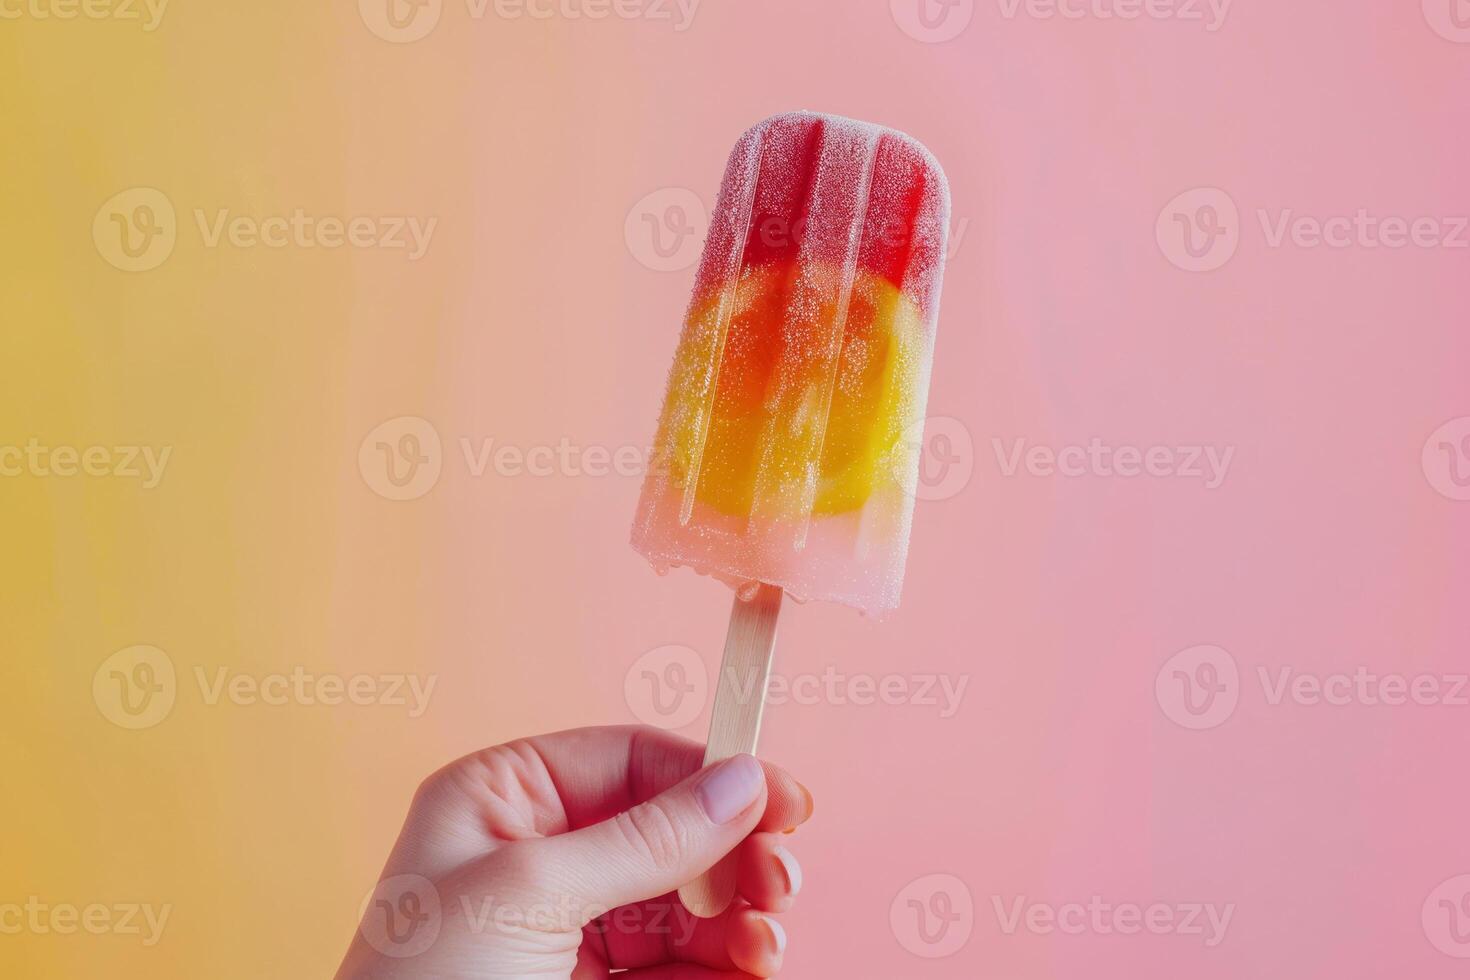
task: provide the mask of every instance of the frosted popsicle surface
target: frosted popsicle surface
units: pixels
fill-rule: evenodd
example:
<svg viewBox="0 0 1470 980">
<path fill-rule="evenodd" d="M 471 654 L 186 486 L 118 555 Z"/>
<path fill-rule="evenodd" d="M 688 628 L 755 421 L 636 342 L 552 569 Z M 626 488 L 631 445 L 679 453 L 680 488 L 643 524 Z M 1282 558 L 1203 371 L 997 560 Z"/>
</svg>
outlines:
<svg viewBox="0 0 1470 980">
<path fill-rule="evenodd" d="M 798 599 L 832 600 L 877 614 L 897 606 L 904 574 L 949 223 L 949 188 L 939 164 L 921 144 L 894 130 L 831 116 L 797 113 L 770 118 L 743 135 L 730 158 L 669 379 L 651 460 L 633 525 L 632 544 L 660 570 L 683 565 L 740 587 L 757 581 L 777 585 Z"/>
</svg>

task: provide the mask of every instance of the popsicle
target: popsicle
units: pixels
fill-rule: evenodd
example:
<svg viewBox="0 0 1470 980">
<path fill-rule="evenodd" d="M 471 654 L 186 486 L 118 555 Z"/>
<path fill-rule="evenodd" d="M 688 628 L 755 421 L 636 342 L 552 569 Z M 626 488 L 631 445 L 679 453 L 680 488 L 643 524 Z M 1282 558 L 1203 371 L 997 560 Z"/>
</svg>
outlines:
<svg viewBox="0 0 1470 980">
<path fill-rule="evenodd" d="M 934 156 L 913 138 L 885 127 L 805 111 L 771 117 L 745 133 L 730 157 L 669 378 L 651 461 L 633 523 L 632 544 L 661 571 L 681 565 L 723 581 L 737 590 L 711 727 L 706 763 L 755 748 L 781 598 L 836 601 L 878 615 L 897 606 L 904 576 L 946 247 L 950 202 L 947 181 Z M 716 915 L 726 907 L 734 890 L 733 865 L 723 864 L 679 893 L 695 914 Z"/>
</svg>

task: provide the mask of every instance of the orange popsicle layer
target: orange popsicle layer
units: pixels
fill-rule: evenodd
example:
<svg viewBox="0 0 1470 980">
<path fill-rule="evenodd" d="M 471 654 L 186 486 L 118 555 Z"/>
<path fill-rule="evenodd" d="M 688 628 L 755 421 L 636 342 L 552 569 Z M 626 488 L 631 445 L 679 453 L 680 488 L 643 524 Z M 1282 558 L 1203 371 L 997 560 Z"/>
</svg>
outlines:
<svg viewBox="0 0 1470 980">
<path fill-rule="evenodd" d="M 782 438 L 782 433 L 798 433 L 825 417 L 811 515 L 822 516 L 861 508 L 877 483 L 894 479 L 890 451 L 903 431 L 903 406 L 912 400 L 915 380 L 906 369 L 904 353 L 920 345 L 923 326 L 917 308 L 885 277 L 859 269 L 848 304 L 835 368 L 816 352 L 794 358 L 786 347 L 796 341 L 781 330 L 798 265 L 780 261 L 749 269 L 736 288 L 706 433 L 682 429 L 670 460 L 673 482 L 684 488 L 698 465 L 695 499 L 727 515 L 751 514 L 759 475 L 766 466 L 789 468 L 802 462 L 800 458 L 773 459 L 781 453 L 802 453 L 803 439 Z M 772 384 L 782 359 L 806 365 L 806 376 L 796 380 L 809 396 L 798 401 L 773 399 Z M 696 391 L 670 391 L 670 399 L 689 399 L 689 403 L 672 409 L 680 415 L 697 416 Z M 818 337 L 827 338 L 839 313 L 832 303 L 820 311 Z M 720 316 L 718 301 L 704 304 L 690 316 L 697 322 Z M 702 353 L 687 347 L 678 352 L 680 357 L 702 357 Z M 675 366 L 676 373 L 697 370 L 698 364 Z M 804 517 L 793 500 L 789 518 Z"/>
</svg>

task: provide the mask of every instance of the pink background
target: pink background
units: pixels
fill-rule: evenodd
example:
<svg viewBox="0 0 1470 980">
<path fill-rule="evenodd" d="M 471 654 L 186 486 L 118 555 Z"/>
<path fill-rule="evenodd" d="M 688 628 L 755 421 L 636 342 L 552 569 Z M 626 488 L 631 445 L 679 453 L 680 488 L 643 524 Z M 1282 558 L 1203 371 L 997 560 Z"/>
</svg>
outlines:
<svg viewBox="0 0 1470 980">
<path fill-rule="evenodd" d="M 127 437 L 177 446 L 173 472 L 151 497 L 99 486 L 6 485 L 21 543 L 7 560 L 18 679 L 3 705 L 15 723 L 6 840 L 23 842 L 7 896 L 173 902 L 174 918 L 159 945 L 56 937 L 0 938 L 29 975 L 326 976 L 336 964 L 418 779 L 454 756 L 526 733 L 638 719 L 638 658 L 669 643 L 691 647 L 714 673 L 729 592 L 688 572 L 657 578 L 627 545 L 637 477 L 471 475 L 459 444 L 646 446 L 694 269 L 654 270 L 624 228 L 637 201 L 672 187 L 711 201 L 730 145 L 755 120 L 801 107 L 904 128 L 935 151 L 952 181 L 957 236 L 945 288 L 930 406 L 974 474 L 961 490 L 918 503 L 903 608 L 881 623 L 826 605 L 787 608 L 777 650 L 777 673 L 949 678 L 969 685 L 953 717 L 921 704 L 784 703 L 768 710 L 762 749 L 813 789 L 817 816 L 794 840 L 807 882 L 788 924 L 791 977 L 1460 977 L 1465 962 L 1436 948 L 1430 892 L 1470 868 L 1464 789 L 1470 706 L 1271 703 L 1257 673 L 1451 675 L 1467 671 L 1470 508 L 1420 456 L 1434 430 L 1470 413 L 1467 248 L 1271 245 L 1258 213 L 1449 219 L 1470 214 L 1465 112 L 1470 46 L 1437 34 L 1418 4 L 1236 1 L 1218 30 L 1180 19 L 1044 19 L 983 1 L 957 38 L 933 44 L 906 34 L 887 2 L 706 1 L 682 33 L 666 21 L 471 18 L 451 1 L 433 34 L 409 45 L 375 38 L 352 5 L 173 9 L 157 33 L 101 37 L 92 25 L 19 24 L 18 93 L 45 100 L 20 121 L 30 246 L 17 253 L 38 345 L 17 341 L 9 374 L 44 365 L 10 395 L 19 433 L 62 442 Z M 109 726 L 88 699 L 91 674 L 110 651 L 156 643 L 180 668 L 437 674 L 430 709 L 205 706 L 195 693 L 144 733 Z M 192 207 L 438 216 L 429 253 L 205 251 L 182 215 Z M 992 441 L 1063 448 L 1096 438 L 1110 445 L 1234 448 L 1220 487 L 1193 478 L 1005 474 Z M 1225 936 L 1005 933 L 994 904 L 1089 902 L 1234 905 Z M 186 225 L 167 265 L 129 278 L 98 260 L 85 237 L 98 202 L 138 184 L 166 188 Z M 419 500 L 383 500 L 357 453 L 373 427 L 402 415 L 427 418 L 442 439 L 441 479 Z M 1171 198 L 1215 187 L 1237 207 L 1235 253 L 1211 272 L 1185 271 L 1155 229 Z M 1228 717 L 1193 731 L 1155 681 L 1176 652 L 1217 644 L 1238 668 Z M 952 955 L 931 959 L 900 892 L 935 873 L 963 881 L 974 922 L 951 925 Z M 702 738 L 708 710 L 681 730 Z"/>
</svg>

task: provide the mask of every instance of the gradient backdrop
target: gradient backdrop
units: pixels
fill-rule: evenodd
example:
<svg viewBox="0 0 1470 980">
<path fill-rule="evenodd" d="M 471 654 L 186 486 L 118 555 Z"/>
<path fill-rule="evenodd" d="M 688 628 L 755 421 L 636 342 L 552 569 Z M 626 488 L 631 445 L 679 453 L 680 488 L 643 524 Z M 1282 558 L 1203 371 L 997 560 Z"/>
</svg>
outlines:
<svg viewBox="0 0 1470 980">
<path fill-rule="evenodd" d="M 841 113 L 907 129 L 934 149 L 953 181 L 955 226 L 904 606 L 880 623 L 836 607 L 793 606 L 784 617 L 763 749 L 813 788 L 817 816 L 796 840 L 808 884 L 788 922 L 791 977 L 1460 978 L 1470 948 L 1470 835 L 1466 835 L 1470 549 L 1470 130 L 1470 6 L 1462 0 L 1235 0 L 1031 0 L 709 0 L 357 3 L 0 0 L 0 367 L 0 975 L 19 977 L 324 977 L 334 969 L 419 778 L 456 755 L 526 733 L 643 718 L 701 737 L 730 596 L 689 572 L 657 578 L 626 544 L 639 478 L 712 196 L 731 143 L 754 120 L 793 107 Z"/>
</svg>

